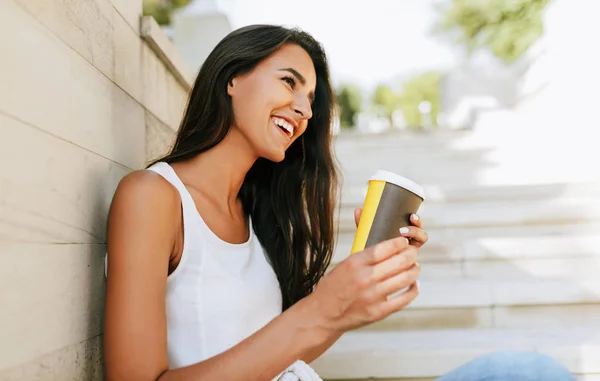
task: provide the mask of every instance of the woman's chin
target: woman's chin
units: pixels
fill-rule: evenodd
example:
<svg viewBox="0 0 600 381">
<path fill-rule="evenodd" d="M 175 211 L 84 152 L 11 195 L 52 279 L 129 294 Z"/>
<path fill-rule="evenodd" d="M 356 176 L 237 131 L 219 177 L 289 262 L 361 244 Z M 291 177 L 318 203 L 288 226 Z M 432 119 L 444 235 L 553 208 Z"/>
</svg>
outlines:
<svg viewBox="0 0 600 381">
<path fill-rule="evenodd" d="M 262 157 L 270 161 L 278 163 L 278 162 L 282 162 L 285 158 L 285 151 L 283 150 L 273 150 L 269 152 L 265 152 L 265 153 Z"/>
<path fill-rule="evenodd" d="M 272 156 L 267 159 L 270 160 L 270 161 L 278 163 L 283 161 L 285 158 L 285 153 L 283 153 L 279 155 L 270 155 Z"/>
</svg>

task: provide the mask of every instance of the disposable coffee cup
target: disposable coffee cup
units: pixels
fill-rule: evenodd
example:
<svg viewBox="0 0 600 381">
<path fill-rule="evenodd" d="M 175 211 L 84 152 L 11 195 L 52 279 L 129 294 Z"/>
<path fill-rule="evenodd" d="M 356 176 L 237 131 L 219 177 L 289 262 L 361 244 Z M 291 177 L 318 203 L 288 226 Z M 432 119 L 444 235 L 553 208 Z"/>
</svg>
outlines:
<svg viewBox="0 0 600 381">
<path fill-rule="evenodd" d="M 379 169 L 370 180 L 351 253 L 358 252 L 383 241 L 395 238 L 400 235 L 399 228 L 411 225 L 410 218 L 411 214 L 417 213 L 425 197 L 423 188 L 415 182 L 397 174 Z"/>
</svg>

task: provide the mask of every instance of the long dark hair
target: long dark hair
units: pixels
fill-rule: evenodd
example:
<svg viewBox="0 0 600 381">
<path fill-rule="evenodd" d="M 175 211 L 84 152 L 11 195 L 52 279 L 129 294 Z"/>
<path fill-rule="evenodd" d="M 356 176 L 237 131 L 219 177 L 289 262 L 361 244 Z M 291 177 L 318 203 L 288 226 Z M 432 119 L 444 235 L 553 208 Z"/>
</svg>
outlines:
<svg viewBox="0 0 600 381">
<path fill-rule="evenodd" d="M 334 215 L 338 189 L 338 174 L 332 148 L 332 124 L 334 105 L 334 94 L 331 86 L 326 55 L 322 47 L 312 36 L 300 30 L 268 25 L 252 25 L 233 31 L 217 45 L 202 65 L 190 95 L 187 107 L 172 150 L 159 160 L 171 163 L 188 159 L 212 148 L 223 140 L 234 121 L 231 99 L 227 92 L 227 85 L 235 76 L 252 71 L 258 64 L 285 44 L 295 44 L 303 48 L 312 59 L 317 77 L 312 117 L 304 134 L 289 147 L 282 162 L 276 163 L 262 158 L 257 160 L 247 174 L 239 195 L 245 211 L 252 219 L 255 233 L 264 248 L 278 279 L 282 293 L 284 310 L 311 293 L 317 282 L 324 274 L 331 261 L 334 245 Z"/>
</svg>

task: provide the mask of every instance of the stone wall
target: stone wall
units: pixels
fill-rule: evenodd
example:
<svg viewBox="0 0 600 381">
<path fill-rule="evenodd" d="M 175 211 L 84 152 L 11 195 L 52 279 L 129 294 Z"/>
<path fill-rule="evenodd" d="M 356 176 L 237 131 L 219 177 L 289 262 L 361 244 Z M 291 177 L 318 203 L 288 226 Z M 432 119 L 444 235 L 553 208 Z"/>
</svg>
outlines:
<svg viewBox="0 0 600 381">
<path fill-rule="evenodd" d="M 184 107 L 192 78 L 154 21 L 141 18 L 142 0 L 0 0 L 0 346 L 0 380 L 54 381 L 102 379 L 101 341 L 104 286 L 103 265 L 107 211 L 114 191 L 120 179 L 130 171 L 141 168 L 151 159 L 168 148 Z"/>
</svg>

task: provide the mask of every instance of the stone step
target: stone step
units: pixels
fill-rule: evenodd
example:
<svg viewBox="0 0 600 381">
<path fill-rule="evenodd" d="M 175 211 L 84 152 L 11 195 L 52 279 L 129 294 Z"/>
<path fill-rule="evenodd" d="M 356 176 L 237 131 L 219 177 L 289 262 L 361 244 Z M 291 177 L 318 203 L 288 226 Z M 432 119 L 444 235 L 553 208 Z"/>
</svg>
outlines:
<svg viewBox="0 0 600 381">
<path fill-rule="evenodd" d="M 454 156 L 458 158 L 462 155 L 474 155 L 481 156 L 482 153 L 494 152 L 497 148 L 491 144 L 461 144 L 456 140 L 453 142 L 437 142 L 425 141 L 414 144 L 403 144 L 396 141 L 376 142 L 370 142 L 368 145 L 363 142 L 336 144 L 334 150 L 336 156 L 343 165 L 347 162 L 361 164 L 359 159 L 363 158 L 367 161 L 377 161 L 377 154 L 382 154 L 386 156 L 398 157 L 402 156 L 407 157 L 412 157 L 417 156 L 437 158 L 443 156 Z"/>
<path fill-rule="evenodd" d="M 407 177 L 423 185 L 431 185 L 459 187 L 475 185 L 493 185 L 563 183 L 600 182 L 600 173 L 589 170 L 588 166 L 566 163 L 554 153 L 554 157 L 537 157 L 532 160 L 530 152 L 523 152 L 518 155 L 513 155 L 507 150 L 502 151 L 484 150 L 449 151 L 433 149 L 413 152 L 401 148 L 394 152 L 377 149 L 359 154 L 353 153 L 346 157 L 338 155 L 344 186 L 363 186 L 376 170 L 385 169 Z"/>
<path fill-rule="evenodd" d="M 419 296 L 406 308 L 382 321 L 374 324 L 364 329 L 393 331 L 406 330 L 431 330 L 453 328 L 489 328 L 556 327 L 578 325 L 592 325 L 600 322 L 600 280 L 596 277 L 585 279 L 535 279 L 507 281 L 467 280 L 422 280 Z"/>
<path fill-rule="evenodd" d="M 559 279 L 566 279 L 591 278 L 600 274 L 600 253 L 592 257 L 578 257 L 568 258 L 563 252 L 564 258 L 550 258 L 499 260 L 477 260 L 466 262 L 457 261 L 453 262 L 440 262 L 422 263 L 423 267 L 421 279 L 428 280 L 479 280 L 496 281 L 505 280 L 518 281 L 536 279 L 544 280 Z"/>
<path fill-rule="evenodd" d="M 449 163 L 481 166 L 482 157 L 484 158 L 494 151 L 492 147 L 482 148 L 477 147 L 458 150 L 441 147 L 405 147 L 377 145 L 373 145 L 369 147 L 362 147 L 345 151 L 339 147 L 336 148 L 336 155 L 341 165 L 340 166 L 345 172 L 350 173 L 361 170 L 370 169 L 374 166 L 387 166 L 399 168 L 405 168 L 416 167 L 425 168 L 428 163 Z M 406 158 L 412 158 L 411 162 L 403 161 Z"/>
<path fill-rule="evenodd" d="M 374 380 L 381 381 L 435 381 L 439 378 L 414 378 L 396 378 L 376 379 L 372 378 L 366 379 L 346 379 L 342 381 L 376 381 Z M 579 375 L 575 374 L 574 377 L 576 381 L 600 381 L 600 374 L 589 374 Z M 325 381 L 329 381 L 327 378 Z M 341 381 L 340 379 L 336 381 Z"/>
<path fill-rule="evenodd" d="M 589 181 L 593 179 L 600 180 L 599 174 L 580 164 L 599 154 L 586 147 L 566 157 L 556 154 L 555 145 L 547 144 L 537 147 L 536 155 L 532 156 L 530 142 L 512 139 L 512 134 L 505 131 L 498 135 L 492 131 L 473 131 L 461 135 L 435 134 L 424 134 L 419 137 L 413 134 L 387 134 L 376 139 L 355 135 L 353 142 L 351 138 L 336 140 L 336 151 L 345 179 L 345 184 L 353 184 L 364 185 L 365 180 L 377 169 L 388 169 L 404 175 L 422 184 L 450 184 L 454 185 L 475 184 L 510 184 L 521 183 L 528 184 L 563 181 Z M 556 145 L 561 143 L 554 138 Z M 535 139 L 535 134 L 528 137 Z"/>
<path fill-rule="evenodd" d="M 344 132 L 335 137 L 334 142 L 336 149 L 347 151 L 356 152 L 356 150 L 374 147 L 396 149 L 400 148 L 421 147 L 454 147 L 458 144 L 458 148 L 462 148 L 466 146 L 482 146 L 486 145 L 485 143 L 473 142 L 468 141 L 468 138 L 473 135 L 470 131 L 451 131 L 439 133 L 416 133 L 409 131 L 377 134 L 351 133 Z"/>
<path fill-rule="evenodd" d="M 537 164 L 544 166 L 538 168 L 532 164 L 524 166 L 519 162 L 487 162 L 484 158 L 461 161 L 450 159 L 432 160 L 421 158 L 408 161 L 400 157 L 392 160 L 383 158 L 370 164 L 366 163 L 364 168 L 349 167 L 347 162 L 341 172 L 344 186 L 364 186 L 366 181 L 379 169 L 391 171 L 404 176 L 424 186 L 433 185 L 442 187 L 489 186 L 508 186 L 516 184 L 535 185 L 553 183 L 577 183 L 600 182 L 600 172 L 591 173 L 587 167 L 583 166 L 576 171 L 570 171 L 571 165 L 565 165 L 560 170 L 556 170 L 554 165 Z M 394 165 L 385 164 L 390 162 Z"/>
<path fill-rule="evenodd" d="M 374 145 L 369 148 L 361 147 L 344 152 L 339 147 L 336 149 L 344 184 L 352 186 L 356 185 L 363 186 L 377 169 L 385 169 L 405 176 L 424 185 L 431 184 L 476 184 L 480 174 L 493 169 L 498 163 L 489 159 L 493 152 L 492 148 L 481 148 L 454 150 L 438 147 L 423 147 L 419 148 L 396 146 L 388 149 L 383 145 Z"/>
<path fill-rule="evenodd" d="M 487 169 L 481 167 L 476 160 L 469 161 L 465 163 L 457 163 L 446 159 L 442 159 L 434 161 L 430 160 L 417 166 L 411 166 L 410 163 L 390 165 L 383 164 L 387 161 L 397 161 L 401 159 L 397 159 L 393 160 L 389 159 L 375 162 L 369 165 L 365 164 L 364 168 L 343 167 L 341 173 L 344 186 L 364 186 L 370 177 L 379 169 L 387 170 L 404 176 L 420 184 L 425 185 L 452 186 L 452 187 L 463 186 L 470 186 L 478 183 L 478 179 L 481 173 L 485 174 L 487 179 L 492 172 L 482 172 Z M 428 170 L 428 168 L 436 168 L 435 172 Z"/>
<path fill-rule="evenodd" d="M 459 203 L 528 200 L 534 201 L 563 199 L 600 197 L 600 183 L 554 183 L 552 184 L 520 185 L 443 187 L 432 185 L 423 185 L 427 199 L 426 204 L 439 203 Z M 368 176 L 362 185 L 345 187 L 342 192 L 342 204 L 344 208 L 351 208 L 362 207 L 367 190 Z"/>
<path fill-rule="evenodd" d="M 350 332 L 346 334 L 312 365 L 322 378 L 328 380 L 385 379 L 434 379 L 482 355 L 503 350 L 518 350 L 533 351 L 549 355 L 564 365 L 574 374 L 582 376 L 600 374 L 600 325 L 594 328 L 586 327 L 562 327 L 558 329 L 494 329 L 430 331 L 382 332 Z"/>
<path fill-rule="evenodd" d="M 424 204 L 420 209 L 419 213 L 428 228 L 461 228 L 503 226 L 523 226 L 539 224 L 564 224 L 594 221 L 600 221 L 600 198 L 594 197 L 580 197 L 576 198 L 537 201 L 525 200 L 486 202 L 480 202 L 464 204 Z M 338 229 L 340 232 L 355 231 L 354 208 L 342 208 L 340 212 Z"/>
<path fill-rule="evenodd" d="M 429 260 L 426 244 L 421 250 L 421 262 L 425 265 L 422 275 L 422 279 L 468 279 L 501 280 L 555 279 L 591 278 L 600 273 L 600 237 L 593 235 L 568 235 L 566 236 L 481 238 L 466 242 L 447 255 L 446 261 Z M 343 258 L 348 256 L 343 254 L 351 251 L 351 242 L 338 246 L 339 254 L 334 257 L 334 266 Z"/>
<path fill-rule="evenodd" d="M 600 227 L 600 222 L 559 225 L 517 226 L 445 229 L 426 229 L 429 235 L 429 242 L 420 249 L 420 261 L 424 263 L 438 263 L 467 262 L 477 260 L 488 260 L 543 259 L 571 257 L 584 257 L 597 256 Z M 348 257 L 351 250 L 355 232 L 339 233 L 335 252 L 332 263 L 335 264 Z"/>
</svg>

